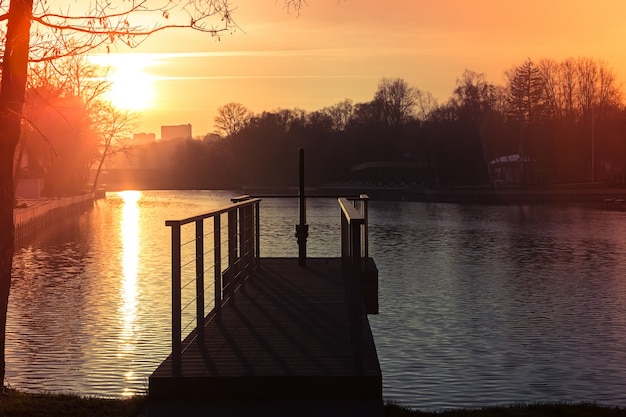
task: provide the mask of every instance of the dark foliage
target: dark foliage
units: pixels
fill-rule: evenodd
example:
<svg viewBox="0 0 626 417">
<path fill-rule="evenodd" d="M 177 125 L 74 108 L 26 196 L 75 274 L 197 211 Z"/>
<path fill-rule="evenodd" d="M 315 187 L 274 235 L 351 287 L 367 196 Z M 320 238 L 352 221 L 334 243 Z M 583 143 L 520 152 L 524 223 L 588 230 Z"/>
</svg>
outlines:
<svg viewBox="0 0 626 417">
<path fill-rule="evenodd" d="M 179 143 L 174 157 L 161 156 L 162 160 L 172 162 L 159 166 L 174 173 L 168 173 L 169 187 L 184 188 L 293 187 L 297 185 L 298 148 L 306 149 L 307 185 L 347 184 L 424 187 L 498 185 L 492 162 L 498 158 L 522 156 L 512 181 L 526 185 L 585 182 L 590 180 L 623 184 L 626 161 L 626 111 L 613 73 L 602 62 L 581 58 L 567 60 L 560 63 L 544 60 L 537 64 L 528 59 L 510 72 L 508 86 L 498 86 L 487 82 L 484 75 L 466 70 L 458 80 L 451 98 L 445 103 L 437 106 L 432 96 L 408 85 L 401 79 L 383 79 L 372 101 L 354 104 L 350 100 L 310 113 L 297 109 L 268 112 L 252 116 L 235 131 L 220 139 Z M 171 145 L 162 144 L 160 154 L 171 155 Z"/>
</svg>

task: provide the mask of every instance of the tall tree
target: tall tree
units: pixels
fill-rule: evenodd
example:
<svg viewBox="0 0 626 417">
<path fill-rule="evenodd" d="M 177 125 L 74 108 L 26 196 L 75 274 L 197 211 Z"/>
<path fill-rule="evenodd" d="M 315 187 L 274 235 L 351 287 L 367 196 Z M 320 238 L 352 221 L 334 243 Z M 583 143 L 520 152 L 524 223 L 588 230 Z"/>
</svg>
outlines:
<svg viewBox="0 0 626 417">
<path fill-rule="evenodd" d="M 120 44 L 136 46 L 144 37 L 160 31 L 176 28 L 187 28 L 217 36 L 234 28 L 231 15 L 234 8 L 225 0 L 132 0 L 119 3 L 102 0 L 79 3 L 53 10 L 51 3 L 45 0 L 11 0 L 0 2 L 0 23 L 6 24 L 2 58 L 2 79 L 0 83 L 0 237 L 0 355 L 0 380 L 4 381 L 5 369 L 5 358 L 4 354 L 6 322 L 14 245 L 14 226 L 13 222 L 14 194 L 13 161 L 20 134 L 28 71 L 28 60 L 39 61 L 53 60 L 65 56 L 78 55 L 100 47 L 110 49 L 111 45 Z M 299 11 L 303 0 L 285 0 L 286 7 Z M 146 16 L 150 16 L 150 27 L 135 22 L 145 22 Z"/>
<path fill-rule="evenodd" d="M 325 108 L 322 111 L 329 116 L 332 122 L 332 129 L 335 131 L 345 131 L 353 116 L 354 112 L 354 106 L 352 100 L 346 99 L 333 106 Z"/>
<path fill-rule="evenodd" d="M 409 122 L 414 115 L 415 106 L 417 105 L 418 94 L 416 89 L 408 84 L 405 80 L 398 78 L 395 79 L 383 78 L 379 83 L 374 100 L 380 103 L 382 107 L 384 120 L 389 127 L 399 127 Z"/>
<path fill-rule="evenodd" d="M 106 99 L 106 94 L 111 84 L 102 73 L 107 73 L 108 69 L 102 69 L 90 63 L 82 56 L 74 56 L 52 61 L 47 61 L 31 65 L 29 81 L 23 117 L 26 121 L 22 131 L 15 170 L 18 172 L 22 155 L 26 154 L 29 159 L 29 167 L 37 166 L 39 174 L 44 174 L 46 188 L 44 192 L 56 195 L 80 192 L 85 188 L 89 175 L 89 168 L 94 160 L 99 160 L 101 165 L 107 157 L 121 148 L 113 146 L 113 139 L 122 134 L 130 134 L 129 128 L 132 123 L 132 114 L 115 109 Z M 98 170 L 94 187 L 97 185 Z"/>
<path fill-rule="evenodd" d="M 599 139 L 597 134 L 599 130 L 599 125 L 603 123 L 603 119 L 608 112 L 616 107 L 620 101 L 620 93 L 617 86 L 615 73 L 603 62 L 597 62 L 589 58 L 580 58 L 577 63 L 579 100 L 584 132 L 587 132 L 589 156 L 589 177 L 593 183 L 595 180 L 596 162 L 596 146 Z"/>
<path fill-rule="evenodd" d="M 528 173 L 526 169 L 526 162 L 529 152 L 529 141 L 532 135 L 532 130 L 533 126 L 545 117 L 547 108 L 545 98 L 545 82 L 539 69 L 529 58 L 519 66 L 515 68 L 509 79 L 509 117 L 518 123 L 520 127 L 519 158 L 522 184 L 528 180 Z"/>
<path fill-rule="evenodd" d="M 96 132 L 99 150 L 95 156 L 96 171 L 91 190 L 93 193 L 97 189 L 99 178 L 103 168 L 105 161 L 114 155 L 122 153 L 130 153 L 127 144 L 123 143 L 123 139 L 129 136 L 134 125 L 136 115 L 116 108 L 109 103 L 103 102 L 97 102 L 92 109 L 92 121 L 97 128 Z"/>
<path fill-rule="evenodd" d="M 468 135 L 470 138 L 475 135 L 474 148 L 479 148 L 483 163 L 482 166 L 483 176 L 488 177 L 489 150 L 487 144 L 487 139 L 485 136 L 485 119 L 494 113 L 497 100 L 497 93 L 496 86 L 488 82 L 484 74 L 475 72 L 466 69 L 457 81 L 457 86 L 454 91 L 453 101 L 456 105 L 460 121 L 467 124 Z"/>
<path fill-rule="evenodd" d="M 546 105 L 545 96 L 545 81 L 538 67 L 529 59 L 520 64 L 509 77 L 509 115 L 512 119 L 526 123 L 530 123 L 538 120 L 545 116 Z"/>
<path fill-rule="evenodd" d="M 240 103 L 230 102 L 218 108 L 218 115 L 214 118 L 215 126 L 220 134 L 220 135 L 228 137 L 234 135 L 243 129 L 253 116 L 253 114 L 250 110 Z"/>
<path fill-rule="evenodd" d="M 436 109 L 438 105 L 437 100 L 429 91 L 424 91 L 416 88 L 416 97 L 417 117 L 421 123 L 428 120 L 432 112 Z"/>
</svg>

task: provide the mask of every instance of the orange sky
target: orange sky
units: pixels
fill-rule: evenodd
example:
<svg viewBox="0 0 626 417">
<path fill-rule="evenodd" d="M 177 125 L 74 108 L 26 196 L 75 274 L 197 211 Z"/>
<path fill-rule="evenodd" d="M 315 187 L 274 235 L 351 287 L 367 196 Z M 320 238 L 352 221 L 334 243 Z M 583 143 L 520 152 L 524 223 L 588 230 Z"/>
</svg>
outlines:
<svg viewBox="0 0 626 417">
<path fill-rule="evenodd" d="M 194 136 L 212 132 L 217 107 L 231 101 L 240 102 L 255 112 L 294 107 L 316 110 L 350 97 L 355 103 L 371 100 L 381 77 L 401 77 L 415 87 L 431 92 L 441 103 L 449 98 L 458 78 L 465 69 L 484 73 L 491 82 L 502 83 L 504 71 L 530 57 L 535 61 L 545 58 L 560 59 L 583 56 L 604 60 L 617 72 L 620 82 L 626 72 L 626 52 L 622 42 L 626 37 L 626 3 L 622 0 L 527 0 L 516 3 L 498 0 L 310 0 L 298 18 L 282 9 L 283 0 L 231 0 L 238 7 L 233 17 L 242 29 L 217 41 L 205 35 L 187 31 L 167 32 L 153 36 L 132 52 L 149 54 L 141 58 L 141 70 L 149 75 L 154 92 L 153 106 L 143 110 L 137 132 L 153 132 L 159 136 L 161 124 L 192 124 Z"/>
</svg>

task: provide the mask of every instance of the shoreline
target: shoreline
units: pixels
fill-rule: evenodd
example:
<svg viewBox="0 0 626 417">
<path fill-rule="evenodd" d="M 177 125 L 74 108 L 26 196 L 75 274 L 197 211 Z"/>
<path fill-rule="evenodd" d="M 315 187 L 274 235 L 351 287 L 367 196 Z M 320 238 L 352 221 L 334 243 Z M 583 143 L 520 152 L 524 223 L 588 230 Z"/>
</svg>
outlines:
<svg viewBox="0 0 626 417">
<path fill-rule="evenodd" d="M 231 411 L 236 411 L 237 407 L 228 407 L 228 404 L 209 404 L 182 402 L 156 403 L 150 399 L 149 395 L 112 399 L 82 396 L 74 394 L 30 393 L 9 389 L 0 394 L 0 414 L 26 417 L 42 415 L 42 410 L 46 410 L 45 414 L 52 417 L 72 415 L 78 417 L 84 416 L 95 417 L 141 417 L 170 415 L 189 416 L 205 415 L 213 408 L 217 415 L 219 411 L 226 415 L 234 415 Z M 626 409 L 614 406 L 591 403 L 542 403 L 508 404 L 478 408 L 455 408 L 430 411 L 409 408 L 397 403 L 387 401 L 384 405 L 384 413 L 386 417 L 440 416 L 475 417 L 516 416 L 539 417 L 559 415 L 565 417 L 600 417 L 626 417 Z M 254 410 L 250 415 L 296 415 L 301 414 L 312 415 L 308 411 L 310 404 L 257 403 L 239 404 L 239 409 Z M 289 413 L 277 414 L 281 410 L 288 410 Z"/>
<path fill-rule="evenodd" d="M 451 187 L 441 188 L 405 187 L 361 186 L 355 184 L 343 186 L 307 187 L 305 194 L 309 197 L 332 197 L 350 195 L 367 194 L 372 201 L 400 201 L 438 203 L 477 204 L 501 204 L 505 205 L 534 204 L 590 204 L 600 206 L 610 205 L 616 208 L 622 205 L 626 199 L 626 187 L 611 187 L 604 184 L 582 184 L 547 186 L 511 187 Z M 264 197 L 297 197 L 299 191 L 294 187 L 286 188 L 244 188 L 242 192 L 251 195 Z"/>
<path fill-rule="evenodd" d="M 17 204 L 14 208 L 13 212 L 14 232 L 14 242 L 21 244 L 33 236 L 40 230 L 55 222 L 84 213 L 88 208 L 92 206 L 96 198 L 94 193 L 87 193 L 78 196 L 57 198 L 21 199 L 16 199 Z"/>
<path fill-rule="evenodd" d="M 626 209 L 626 186 L 612 186 L 605 184 L 577 184 L 516 187 L 445 187 L 437 188 L 363 185 L 355 184 L 305 187 L 306 198 L 333 198 L 366 194 L 373 201 L 397 201 L 437 203 L 504 205 L 549 204 L 581 204 L 614 209 Z M 188 187 L 167 188 L 155 187 L 140 187 L 134 188 L 112 187 L 105 191 L 114 192 L 133 189 L 141 191 L 160 190 L 177 190 L 181 191 L 202 190 L 221 190 L 236 191 L 244 195 L 265 198 L 298 198 L 298 188 L 294 186 L 284 187 L 261 187 L 219 188 L 211 189 Z"/>
</svg>

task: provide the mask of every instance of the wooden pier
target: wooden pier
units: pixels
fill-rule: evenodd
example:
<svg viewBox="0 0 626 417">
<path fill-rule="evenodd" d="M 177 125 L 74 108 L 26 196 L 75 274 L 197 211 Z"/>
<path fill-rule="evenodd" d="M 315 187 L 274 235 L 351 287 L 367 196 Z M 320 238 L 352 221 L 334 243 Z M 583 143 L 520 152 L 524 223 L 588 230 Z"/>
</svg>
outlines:
<svg viewBox="0 0 626 417">
<path fill-rule="evenodd" d="M 358 236 L 363 235 L 364 219 L 345 200 L 347 218 L 341 226 L 347 239 L 340 258 L 308 258 L 305 266 L 300 266 L 297 258 L 259 258 L 254 246 L 258 244 L 258 201 L 250 203 L 236 203 L 229 211 L 221 210 L 208 215 L 168 223 L 173 229 L 173 236 L 178 235 L 183 224 L 196 223 L 196 239 L 204 233 L 198 222 L 217 215 L 216 229 L 221 230 L 219 215 L 228 214 L 229 224 L 238 226 L 239 236 L 232 233 L 233 226 L 228 228 L 230 258 L 227 267 L 220 266 L 221 252 L 219 238 L 226 232 L 216 233 L 214 250 L 218 266 L 215 281 L 216 307 L 198 321 L 194 330 L 178 344 L 177 312 L 180 302 L 173 300 L 173 352 L 149 378 L 149 399 L 161 403 L 180 402 L 215 406 L 226 403 L 240 408 L 243 404 L 272 405 L 267 414 L 275 414 L 278 404 L 306 404 L 326 414 L 383 416 L 382 375 L 366 311 L 377 312 L 377 303 L 363 303 L 361 282 L 367 274 L 360 274 L 360 265 L 373 264 L 371 259 L 363 259 Z M 180 285 L 180 258 L 173 263 L 174 286 Z M 303 414 L 303 409 L 290 409 L 287 413 Z M 198 294 L 205 292 L 203 284 L 198 286 Z M 179 246 L 179 237 L 173 240 L 173 247 Z M 238 242 L 239 250 L 231 243 Z"/>
</svg>

